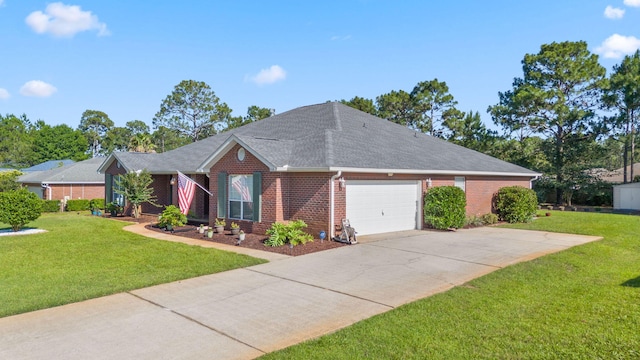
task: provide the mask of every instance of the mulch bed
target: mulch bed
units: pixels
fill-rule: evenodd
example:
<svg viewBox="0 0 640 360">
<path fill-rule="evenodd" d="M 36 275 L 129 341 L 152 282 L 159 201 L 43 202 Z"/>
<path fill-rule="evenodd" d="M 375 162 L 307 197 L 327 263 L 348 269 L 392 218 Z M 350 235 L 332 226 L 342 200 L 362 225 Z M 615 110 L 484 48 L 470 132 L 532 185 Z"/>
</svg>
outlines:
<svg viewBox="0 0 640 360">
<path fill-rule="evenodd" d="M 293 256 L 298 256 L 349 245 L 333 241 L 316 239 L 303 245 L 299 245 L 292 248 L 288 245 L 277 247 L 264 246 L 264 242 L 268 237 L 263 234 L 246 233 L 245 240 L 238 245 L 238 235 L 232 235 L 228 229 L 222 234 L 214 233 L 213 237 L 209 238 L 204 234 L 200 234 L 196 226 L 192 225 L 175 228 L 172 234 L 175 236 L 179 236 L 198 240 L 209 241 L 235 246 L 283 254 Z M 141 218 L 135 219 L 128 216 L 119 216 L 114 219 L 132 222 L 143 223 L 152 223 L 145 228 L 162 233 L 168 232 L 156 226 L 158 215 L 142 214 Z"/>
</svg>

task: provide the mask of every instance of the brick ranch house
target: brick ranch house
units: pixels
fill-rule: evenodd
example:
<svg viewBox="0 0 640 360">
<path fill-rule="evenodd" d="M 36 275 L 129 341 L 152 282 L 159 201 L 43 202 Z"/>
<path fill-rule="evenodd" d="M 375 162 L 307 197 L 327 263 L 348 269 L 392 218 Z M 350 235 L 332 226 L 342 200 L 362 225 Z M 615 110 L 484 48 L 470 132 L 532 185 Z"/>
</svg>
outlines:
<svg viewBox="0 0 640 360">
<path fill-rule="evenodd" d="M 65 165 L 48 170 L 38 171 L 29 171 L 19 177 L 17 181 L 44 200 L 82 199 L 88 199 L 103 198 L 105 194 L 105 177 L 97 172 L 98 168 L 103 162 L 105 158 L 94 158 L 78 162 L 70 162 Z"/>
<path fill-rule="evenodd" d="M 540 174 L 376 117 L 336 102 L 329 102 L 294 109 L 208 138 L 165 153 L 112 153 L 98 169 L 105 175 L 107 201 L 113 200 L 113 178 L 128 171 L 147 169 L 154 178 L 153 186 L 160 205 L 177 204 L 176 170 L 183 172 L 211 191 L 212 197 L 197 189 L 191 211 L 195 217 L 207 219 L 211 225 L 217 217 L 237 222 L 247 232 L 263 232 L 275 222 L 302 219 L 309 225 L 308 231 L 316 236 L 323 229 L 330 235 L 343 218 L 348 218 L 360 235 L 423 228 L 423 196 L 431 187 L 447 185 L 459 186 L 467 193 L 467 215 L 479 215 L 492 212 L 492 197 L 501 187 L 517 185 L 529 188 L 532 180 Z M 158 213 L 163 209 L 145 206 L 142 211 Z"/>
</svg>

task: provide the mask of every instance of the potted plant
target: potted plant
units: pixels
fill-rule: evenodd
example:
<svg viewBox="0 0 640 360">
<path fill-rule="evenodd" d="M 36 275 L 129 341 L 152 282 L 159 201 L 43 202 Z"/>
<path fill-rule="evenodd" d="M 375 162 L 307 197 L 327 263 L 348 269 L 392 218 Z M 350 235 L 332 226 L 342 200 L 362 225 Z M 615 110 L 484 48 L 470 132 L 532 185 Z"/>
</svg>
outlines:
<svg viewBox="0 0 640 360">
<path fill-rule="evenodd" d="M 209 227 L 207 231 L 207 236 L 208 238 L 212 238 L 213 236 L 213 228 Z"/>
<path fill-rule="evenodd" d="M 174 228 L 185 225 L 187 221 L 187 217 L 181 212 L 179 208 L 173 205 L 168 205 L 162 213 L 159 218 L 158 226 L 165 229 L 172 232 Z"/>
<path fill-rule="evenodd" d="M 205 230 L 205 228 L 203 224 L 200 224 L 198 230 L 198 231 L 200 234 L 204 234 Z"/>
<path fill-rule="evenodd" d="M 220 219 L 216 218 L 215 221 L 215 228 L 217 233 L 223 234 L 224 232 L 224 227 L 226 226 L 226 222 L 224 219 Z"/>
<path fill-rule="evenodd" d="M 240 227 L 237 223 L 233 222 L 231 224 L 231 234 L 234 235 L 238 235 L 240 231 Z"/>
<path fill-rule="evenodd" d="M 117 213 L 122 213 L 122 207 L 116 202 L 109 202 L 106 207 L 106 211 L 110 212 L 111 216 L 111 217 L 115 217 L 119 214 Z"/>
</svg>

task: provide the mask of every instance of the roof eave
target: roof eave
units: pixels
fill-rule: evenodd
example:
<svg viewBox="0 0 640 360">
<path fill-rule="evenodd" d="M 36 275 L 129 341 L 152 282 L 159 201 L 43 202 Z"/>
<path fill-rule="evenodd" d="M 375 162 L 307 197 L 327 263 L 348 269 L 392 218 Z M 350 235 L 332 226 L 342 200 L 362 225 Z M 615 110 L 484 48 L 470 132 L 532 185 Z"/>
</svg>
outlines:
<svg viewBox="0 0 640 360">
<path fill-rule="evenodd" d="M 539 173 L 509 172 L 481 171 L 469 171 L 447 170 L 435 170 L 413 169 L 395 169 L 373 168 L 330 167 L 318 167 L 314 168 L 298 167 L 292 167 L 284 165 L 286 166 L 276 168 L 274 171 L 281 172 L 336 172 L 341 171 L 344 173 L 380 173 L 387 174 L 391 173 L 396 174 L 413 174 L 436 175 L 441 175 L 494 176 L 525 177 L 529 177 L 533 178 L 543 175 Z"/>
</svg>

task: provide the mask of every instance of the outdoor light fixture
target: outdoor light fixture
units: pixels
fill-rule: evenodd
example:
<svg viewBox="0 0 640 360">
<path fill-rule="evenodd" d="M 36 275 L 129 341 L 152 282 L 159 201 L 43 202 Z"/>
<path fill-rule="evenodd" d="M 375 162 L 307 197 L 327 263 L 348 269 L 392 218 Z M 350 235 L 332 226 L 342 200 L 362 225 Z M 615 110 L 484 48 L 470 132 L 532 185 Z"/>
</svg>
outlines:
<svg viewBox="0 0 640 360">
<path fill-rule="evenodd" d="M 176 182 L 175 177 L 172 176 L 170 180 L 170 185 L 173 185 L 171 186 L 175 185 Z"/>
<path fill-rule="evenodd" d="M 342 177 L 338 179 L 340 188 L 343 189 L 346 187 L 346 182 L 344 178 Z"/>
<path fill-rule="evenodd" d="M 427 186 L 428 188 L 432 186 L 432 180 L 431 178 L 427 178 L 426 181 Z"/>
</svg>

